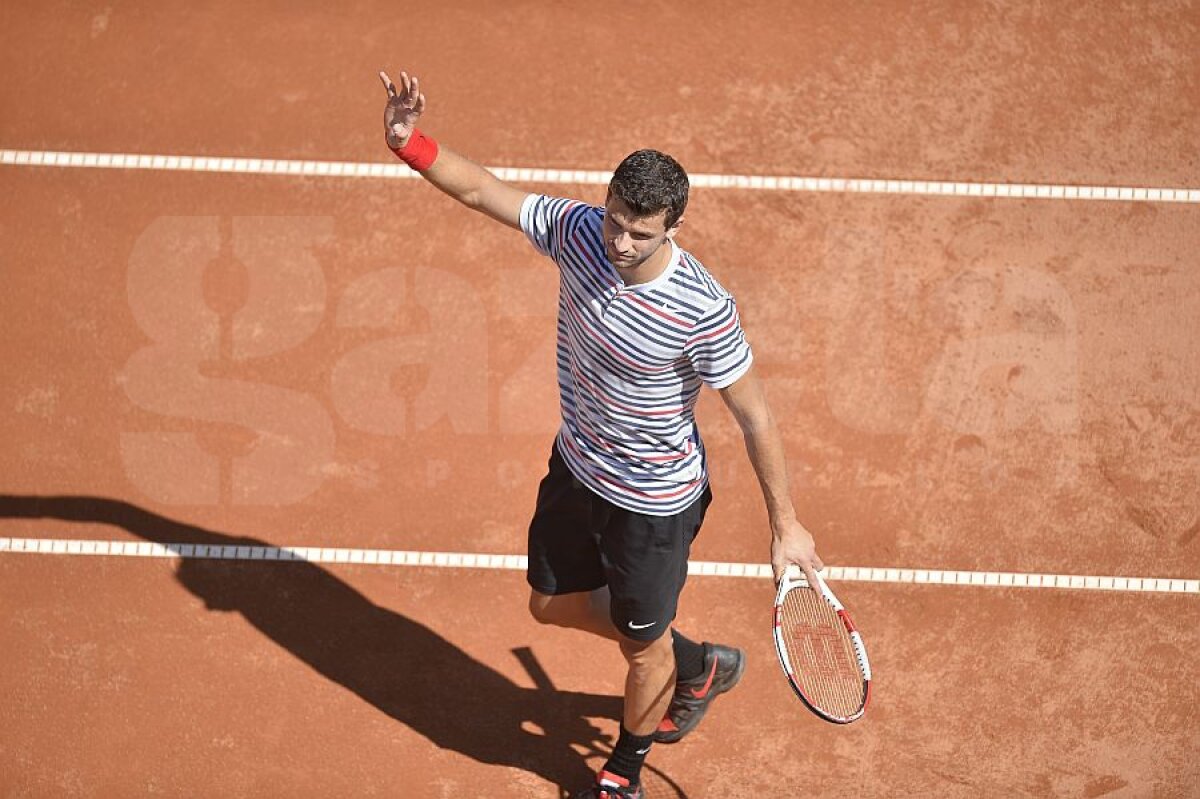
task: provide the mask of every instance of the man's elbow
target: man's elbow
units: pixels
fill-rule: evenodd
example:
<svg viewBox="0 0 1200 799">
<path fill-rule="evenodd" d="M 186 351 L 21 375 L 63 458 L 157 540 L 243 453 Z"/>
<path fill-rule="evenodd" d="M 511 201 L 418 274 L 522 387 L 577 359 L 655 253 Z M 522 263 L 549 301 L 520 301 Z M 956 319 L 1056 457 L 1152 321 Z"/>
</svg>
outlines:
<svg viewBox="0 0 1200 799">
<path fill-rule="evenodd" d="M 481 211 L 483 206 L 483 195 L 481 190 L 477 188 L 471 188 L 460 191 L 455 195 L 455 199 L 471 210 Z"/>
<path fill-rule="evenodd" d="M 768 410 L 764 408 L 760 412 L 734 415 L 745 439 L 751 439 L 771 434 L 775 427 L 774 419 Z"/>
</svg>

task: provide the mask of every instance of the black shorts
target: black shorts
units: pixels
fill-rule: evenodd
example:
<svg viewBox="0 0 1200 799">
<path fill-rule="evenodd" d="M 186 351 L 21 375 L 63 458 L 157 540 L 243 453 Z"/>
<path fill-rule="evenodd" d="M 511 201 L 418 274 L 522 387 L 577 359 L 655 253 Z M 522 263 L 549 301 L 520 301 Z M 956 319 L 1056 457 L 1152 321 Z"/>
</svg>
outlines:
<svg viewBox="0 0 1200 799">
<path fill-rule="evenodd" d="M 654 516 L 626 510 L 597 495 L 574 477 L 554 446 L 547 472 L 539 487 L 536 509 L 529 530 L 527 581 L 536 592 L 552 595 L 589 591 L 608 585 L 611 593 L 611 618 L 620 633 L 633 640 L 652 641 L 664 634 L 675 617 L 679 595 L 685 584 L 690 546 L 697 535 L 712 497 L 709 488 L 689 506 L 673 516 Z"/>
</svg>

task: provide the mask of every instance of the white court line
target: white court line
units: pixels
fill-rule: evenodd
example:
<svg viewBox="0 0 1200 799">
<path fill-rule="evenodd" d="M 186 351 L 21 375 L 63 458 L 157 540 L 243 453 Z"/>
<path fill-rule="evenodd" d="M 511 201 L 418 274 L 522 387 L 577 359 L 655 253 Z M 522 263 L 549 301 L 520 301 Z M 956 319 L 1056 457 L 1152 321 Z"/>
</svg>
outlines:
<svg viewBox="0 0 1200 799">
<path fill-rule="evenodd" d="M 0 553 L 234 560 L 245 561 L 303 561 L 317 563 L 347 563 L 380 566 L 485 569 L 524 571 L 527 563 L 526 556 L 516 555 L 315 547 L 288 547 L 186 544 L 161 544 L 149 542 L 60 539 L 0 538 Z M 831 581 L 838 581 L 1004 588 L 1082 589 L 1139 593 L 1200 594 L 1200 579 L 1074 575 L 865 567 L 827 566 L 823 574 Z M 689 564 L 689 574 L 700 576 L 769 579 L 772 571 L 767 564 L 694 561 Z"/>
<path fill-rule="evenodd" d="M 837 177 L 690 174 L 691 186 L 702 188 L 858 194 L 909 195 L 1009 199 L 1066 200 L 1200 204 L 1200 189 L 1121 186 L 1100 186 L 895 179 L 873 179 Z M 171 171 L 348 178 L 414 178 L 417 174 L 401 163 L 322 161 L 230 157 L 10 150 L 0 149 L 0 165 Z M 510 167 L 487 167 L 492 173 L 506 181 L 521 183 L 607 185 L 612 172 L 587 170 Z"/>
</svg>

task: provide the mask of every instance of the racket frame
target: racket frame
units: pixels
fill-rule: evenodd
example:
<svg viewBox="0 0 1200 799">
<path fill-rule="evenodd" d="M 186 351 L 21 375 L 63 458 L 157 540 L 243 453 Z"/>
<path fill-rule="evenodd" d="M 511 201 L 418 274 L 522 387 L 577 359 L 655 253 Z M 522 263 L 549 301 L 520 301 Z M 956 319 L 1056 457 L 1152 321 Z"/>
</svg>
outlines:
<svg viewBox="0 0 1200 799">
<path fill-rule="evenodd" d="M 793 668 L 785 644 L 782 626 L 783 603 L 786 596 L 791 590 L 810 590 L 809 581 L 797 566 L 789 566 L 779 584 L 775 600 L 773 633 L 780 666 L 793 690 L 809 709 L 820 718 L 835 724 L 848 724 L 862 717 L 869 702 L 871 690 L 871 670 L 864 643 L 847 611 L 820 575 L 816 573 L 817 583 L 816 590 L 820 597 L 833 609 L 848 633 L 863 682 L 863 699 L 857 711 L 849 716 L 839 716 L 817 706 L 804 692 Z"/>
</svg>

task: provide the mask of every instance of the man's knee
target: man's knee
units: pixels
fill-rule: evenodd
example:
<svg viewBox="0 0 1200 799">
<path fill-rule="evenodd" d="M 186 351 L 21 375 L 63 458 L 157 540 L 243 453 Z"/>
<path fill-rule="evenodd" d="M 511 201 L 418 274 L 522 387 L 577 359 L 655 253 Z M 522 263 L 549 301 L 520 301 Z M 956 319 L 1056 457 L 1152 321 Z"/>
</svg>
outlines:
<svg viewBox="0 0 1200 799">
<path fill-rule="evenodd" d="M 538 592 L 531 589 L 529 601 L 529 611 L 533 619 L 539 623 L 544 624 L 550 624 L 554 623 L 553 603 L 556 597 Z"/>
<path fill-rule="evenodd" d="M 531 589 L 529 604 L 530 615 L 539 623 L 571 627 L 578 627 L 586 622 L 590 613 L 591 596 L 586 592 L 580 592 L 556 595 L 547 595 Z"/>
<path fill-rule="evenodd" d="M 623 655 L 630 664 L 650 663 L 674 658 L 673 648 L 670 634 L 665 634 L 651 640 L 635 640 L 622 635 L 620 639 L 620 648 Z"/>
</svg>

